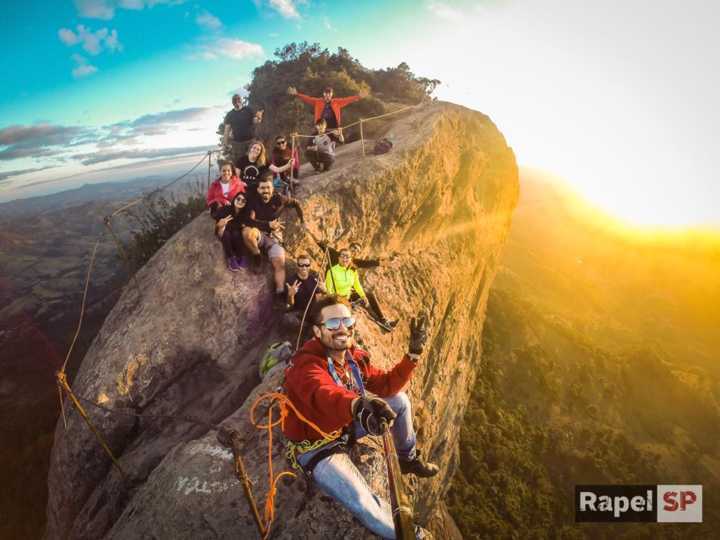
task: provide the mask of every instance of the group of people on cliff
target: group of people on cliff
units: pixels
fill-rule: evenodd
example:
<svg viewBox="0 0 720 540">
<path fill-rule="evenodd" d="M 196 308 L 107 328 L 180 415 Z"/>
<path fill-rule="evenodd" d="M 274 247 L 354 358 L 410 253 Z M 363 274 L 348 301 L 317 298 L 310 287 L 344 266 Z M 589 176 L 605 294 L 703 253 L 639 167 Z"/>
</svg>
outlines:
<svg viewBox="0 0 720 540">
<path fill-rule="evenodd" d="M 380 266 L 382 258 L 358 259 L 359 243 L 336 247 L 316 237 L 305 224 L 301 202 L 293 196 L 300 165 L 298 152 L 289 147 L 287 136 L 276 135 L 270 159 L 262 142 L 255 138 L 255 129 L 262 121 L 264 111 L 241 105 L 241 97 L 233 97 L 233 109 L 226 115 L 224 137 L 231 158 L 220 166 L 220 177 L 208 188 L 207 203 L 215 223 L 215 233 L 221 241 L 229 270 L 261 271 L 263 256 L 268 258 L 273 269 L 275 309 L 282 310 L 284 328 L 300 332 L 307 340 L 291 358 L 285 373 L 284 391 L 293 405 L 283 425 L 291 464 L 300 469 L 323 491 L 344 506 L 371 531 L 386 539 L 397 538 L 390 504 L 374 494 L 347 454 L 354 442 L 368 434 L 379 435 L 387 428 L 392 434 L 403 474 L 431 477 L 438 473 L 439 467 L 422 459 L 416 443 L 410 400 L 403 391 L 423 353 L 427 336 L 425 318 L 412 319 L 407 354 L 388 372 L 371 364 L 369 354 L 356 346 L 354 304 L 360 303 L 380 326 L 391 332 L 397 323 L 386 318 L 376 296 L 362 287 L 358 269 Z M 306 96 L 290 86 L 288 93 L 313 106 L 316 132 L 304 154 L 317 172 L 330 170 L 335 160 L 334 145 L 344 142 L 341 125 L 341 109 L 365 95 L 334 98 L 332 88 L 326 87 L 321 98 Z M 306 252 L 296 256 L 296 272 L 286 278 L 286 255 L 282 243 L 284 225 L 278 219 L 287 208 L 294 208 L 301 225 L 325 254 L 328 268 L 324 281 L 312 270 L 313 260 Z M 425 537 L 419 527 L 418 538 Z"/>
</svg>

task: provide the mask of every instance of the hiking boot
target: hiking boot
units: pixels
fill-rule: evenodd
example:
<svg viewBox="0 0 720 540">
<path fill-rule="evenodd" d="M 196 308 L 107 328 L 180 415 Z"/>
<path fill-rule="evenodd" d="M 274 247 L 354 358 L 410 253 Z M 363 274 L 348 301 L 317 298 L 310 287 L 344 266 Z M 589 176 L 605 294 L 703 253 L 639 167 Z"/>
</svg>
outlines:
<svg viewBox="0 0 720 540">
<path fill-rule="evenodd" d="M 435 464 L 423 461 L 420 456 L 420 452 L 416 452 L 415 458 L 411 460 L 400 459 L 399 462 L 402 475 L 403 474 L 413 474 L 421 478 L 428 478 L 436 475 L 439 471 L 439 467 Z"/>
<path fill-rule="evenodd" d="M 272 309 L 275 311 L 282 311 L 286 309 L 286 302 L 285 295 L 284 291 L 282 292 L 275 292 L 273 296 L 273 300 Z"/>
<path fill-rule="evenodd" d="M 228 258 L 228 269 L 233 272 L 237 272 L 241 267 L 237 258 L 237 257 L 232 256 Z"/>
</svg>

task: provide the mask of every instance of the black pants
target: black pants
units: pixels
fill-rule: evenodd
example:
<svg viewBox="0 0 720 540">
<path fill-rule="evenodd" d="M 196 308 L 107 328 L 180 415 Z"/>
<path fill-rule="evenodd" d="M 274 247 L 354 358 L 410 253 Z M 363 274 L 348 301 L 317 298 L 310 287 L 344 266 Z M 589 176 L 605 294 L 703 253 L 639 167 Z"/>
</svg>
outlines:
<svg viewBox="0 0 720 540">
<path fill-rule="evenodd" d="M 316 150 L 306 150 L 306 157 L 315 169 L 316 170 L 321 170 L 322 165 L 326 171 L 330 169 L 333 164 L 335 159 L 334 155 L 329 154 L 324 152 L 320 152 Z"/>
<path fill-rule="evenodd" d="M 375 294 L 371 291 L 365 290 L 366 296 L 368 300 L 369 306 L 372 315 L 379 320 L 382 321 L 386 320 L 382 310 Z M 350 297 L 350 301 L 353 302 L 360 299 L 359 295 L 353 291 Z"/>
<path fill-rule="evenodd" d="M 226 226 L 222 238 L 222 242 L 223 248 L 226 258 L 233 256 L 240 258 L 242 256 L 247 252 L 243 240 L 242 233 L 242 229 L 235 227 Z"/>
</svg>

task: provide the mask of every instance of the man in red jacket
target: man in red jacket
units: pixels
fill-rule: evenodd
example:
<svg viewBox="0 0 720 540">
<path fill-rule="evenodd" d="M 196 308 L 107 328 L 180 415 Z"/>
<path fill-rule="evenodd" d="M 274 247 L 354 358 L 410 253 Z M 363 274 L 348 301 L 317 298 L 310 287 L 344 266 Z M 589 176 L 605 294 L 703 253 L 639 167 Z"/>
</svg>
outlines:
<svg viewBox="0 0 720 540">
<path fill-rule="evenodd" d="M 411 473 L 421 477 L 433 477 L 439 470 L 435 464 L 423 462 L 417 450 L 410 401 L 402 389 L 409 381 L 422 352 L 426 339 L 425 323 L 412 321 L 409 350 L 395 367 L 386 372 L 370 364 L 368 353 L 354 346 L 353 339 L 355 320 L 347 303 L 332 295 L 315 302 L 311 316 L 315 338 L 307 342 L 291 359 L 285 374 L 285 391 L 301 415 L 330 437 L 325 437 L 290 411 L 283 428 L 293 458 L 321 489 L 342 504 L 370 530 L 384 538 L 395 539 L 395 533 L 391 508 L 388 503 L 375 495 L 348 456 L 348 441 L 369 435 L 381 435 L 385 425 L 390 426 L 403 474 Z"/>
<path fill-rule="evenodd" d="M 367 96 L 367 92 L 363 90 L 358 95 L 341 98 L 333 98 L 333 87 L 325 87 L 322 98 L 313 97 L 297 92 L 295 87 L 290 86 L 288 89 L 288 94 L 296 97 L 302 101 L 314 107 L 314 122 L 317 122 L 321 119 L 325 119 L 327 130 L 336 129 L 341 126 L 341 109 L 348 105 L 361 99 Z"/>
</svg>

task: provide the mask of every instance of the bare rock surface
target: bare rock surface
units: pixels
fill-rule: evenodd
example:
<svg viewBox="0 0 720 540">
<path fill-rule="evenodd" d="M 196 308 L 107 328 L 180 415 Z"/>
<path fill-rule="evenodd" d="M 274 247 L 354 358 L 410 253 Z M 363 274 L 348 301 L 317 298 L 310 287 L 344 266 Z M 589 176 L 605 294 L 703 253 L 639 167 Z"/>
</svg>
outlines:
<svg viewBox="0 0 720 540">
<path fill-rule="evenodd" d="M 383 265 L 364 273 L 364 283 L 378 294 L 391 318 L 401 320 L 396 330 L 387 335 L 361 314 L 357 332 L 375 364 L 388 368 L 400 359 L 407 345 L 409 319 L 423 309 L 430 315 L 431 329 L 428 348 L 408 388 L 421 450 L 442 469 L 433 480 L 406 478 L 419 522 L 433 529 L 440 538 L 459 537 L 442 501 L 456 466 L 460 424 L 481 356 L 481 337 L 487 299 L 518 195 L 517 167 L 513 153 L 489 118 L 477 112 L 447 103 L 435 103 L 398 117 L 386 133 L 396 145 L 389 154 L 362 157 L 360 142 L 343 146 L 333 171 L 304 178 L 299 194 L 309 226 L 319 237 L 350 229 L 343 242 L 358 240 L 365 248 L 364 255 L 386 254 Z M 213 238 L 211 218 L 204 214 L 173 237 L 137 275 L 137 286 L 130 282 L 90 349 L 73 384 L 76 393 L 114 409 L 130 409 L 140 414 L 190 416 L 207 423 L 231 426 L 242 433 L 244 457 L 261 509 L 267 494 L 267 433 L 250 425 L 249 411 L 256 398 L 281 384 L 281 370 L 261 382 L 257 374 L 258 362 L 268 344 L 284 337 L 271 307 L 270 269 L 263 275 L 226 270 L 220 244 Z M 135 417 L 88 408 L 89 415 L 106 437 L 127 476 L 121 476 L 75 412 L 69 413 L 67 431 L 61 422 L 57 425 L 49 475 L 48 538 L 178 539 L 253 538 L 258 536 L 239 481 L 234 476 L 230 452 L 218 443 L 216 429 L 196 423 Z M 280 480 L 272 538 L 372 538 L 341 506 L 311 489 L 301 478 Z M 367 437 L 354 449 L 354 459 L 376 492 L 386 497 L 387 483 L 379 441 Z M 319 264 L 322 255 L 296 223 L 289 211 L 286 246 L 290 256 L 309 250 Z M 274 472 L 287 469 L 281 433 L 273 432 Z"/>
</svg>

